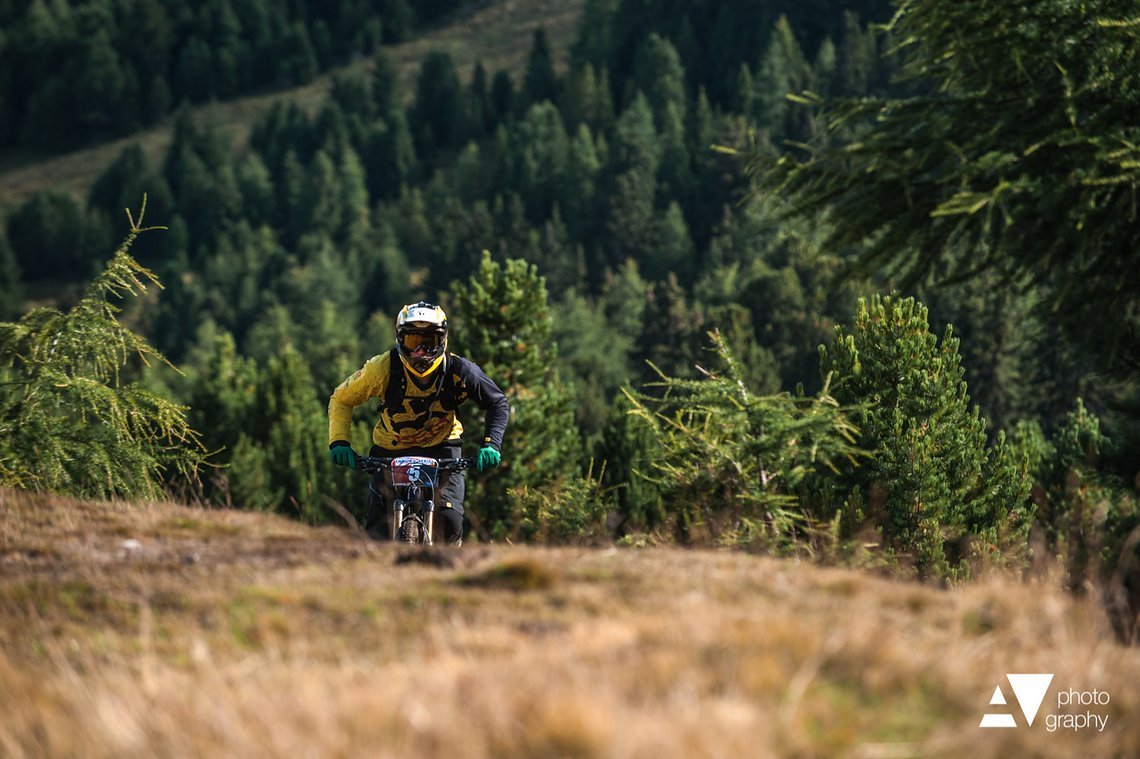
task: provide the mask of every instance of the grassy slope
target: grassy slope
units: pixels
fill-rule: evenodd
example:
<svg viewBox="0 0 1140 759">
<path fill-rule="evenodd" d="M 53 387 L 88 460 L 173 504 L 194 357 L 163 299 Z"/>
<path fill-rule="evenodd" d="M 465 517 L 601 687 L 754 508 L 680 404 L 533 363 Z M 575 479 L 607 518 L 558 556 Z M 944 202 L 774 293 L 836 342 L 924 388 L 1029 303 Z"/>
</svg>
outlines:
<svg viewBox="0 0 1140 759">
<path fill-rule="evenodd" d="M 594 550 L 472 545 L 434 553 L 445 565 L 405 561 L 405 549 L 362 541 L 341 527 L 309 528 L 276 516 L 180 507 L 75 502 L 0 490 L 0 727 L 0 754 L 12 756 L 424 756 L 428 757 L 697 756 L 1140 756 L 1140 651 L 1117 646 L 1095 605 L 1072 599 L 1044 579 L 1027 585 L 996 579 L 949 591 L 734 552 L 627 549 Z M 1033 728 L 981 730 L 978 723 L 996 686 L 1007 672 L 1054 672 L 1055 682 Z M 1057 713 L 1056 691 L 1068 687 L 1111 694 L 1106 732 L 1047 732 L 1044 715 Z"/>
<path fill-rule="evenodd" d="M 475 62 L 482 61 L 489 75 L 502 69 L 514 72 L 520 82 L 537 26 L 545 27 L 557 65 L 564 65 L 585 0 L 496 0 L 449 25 L 388 49 L 403 73 L 403 93 L 410 98 L 421 60 L 431 48 L 449 51 L 461 75 L 469 79 Z M 152 165 L 162 160 L 172 135 L 168 124 L 126 138 L 41 161 L 32 161 L 19 155 L 0 156 L 0 216 L 9 212 L 39 190 L 54 189 L 72 194 L 83 201 L 91 184 L 113 159 L 133 140 L 142 145 Z M 334 71 L 301 88 L 197 107 L 199 118 L 212 121 L 230 134 L 234 145 L 243 144 L 253 123 L 277 100 L 290 99 L 313 111 L 324 102 Z"/>
</svg>

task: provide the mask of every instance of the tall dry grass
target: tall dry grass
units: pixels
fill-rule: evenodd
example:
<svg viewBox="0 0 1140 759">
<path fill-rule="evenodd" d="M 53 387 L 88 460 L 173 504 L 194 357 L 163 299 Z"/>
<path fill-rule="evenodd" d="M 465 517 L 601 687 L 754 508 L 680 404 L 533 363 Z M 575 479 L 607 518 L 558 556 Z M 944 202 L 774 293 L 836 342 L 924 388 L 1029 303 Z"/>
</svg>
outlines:
<svg viewBox="0 0 1140 759">
<path fill-rule="evenodd" d="M 589 550 L 469 545 L 429 564 L 386 544 L 365 543 L 340 528 L 313 529 L 269 515 L 191 509 L 168 504 L 99 504 L 0 491 L 0 756 L 656 757 L 1140 756 L 1140 651 L 1119 645 L 1095 603 L 1067 595 L 1050 576 L 1023 581 L 997 577 L 945 591 L 869 575 L 729 552 L 658 549 Z M 1003 675 L 1013 672 L 1054 672 L 1055 681 L 1032 728 L 1010 700 L 1017 730 L 987 730 L 977 727 L 996 685 L 1012 695 Z M 1106 731 L 1048 732 L 1044 724 L 1060 688 L 1109 692 Z"/>
</svg>

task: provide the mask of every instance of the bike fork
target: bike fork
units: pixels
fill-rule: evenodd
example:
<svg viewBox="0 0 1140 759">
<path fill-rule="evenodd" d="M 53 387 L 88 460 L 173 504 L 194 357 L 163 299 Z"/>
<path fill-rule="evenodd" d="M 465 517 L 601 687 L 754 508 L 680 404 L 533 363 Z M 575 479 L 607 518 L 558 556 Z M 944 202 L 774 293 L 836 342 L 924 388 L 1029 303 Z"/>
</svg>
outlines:
<svg viewBox="0 0 1140 759">
<path fill-rule="evenodd" d="M 424 502 L 424 511 L 426 532 L 425 537 L 425 544 L 429 546 L 433 544 L 433 540 L 432 536 L 433 532 L 434 512 L 434 503 L 431 499 Z"/>
<path fill-rule="evenodd" d="M 390 539 L 394 541 L 398 540 L 399 531 L 403 521 L 405 505 L 404 501 L 400 499 L 394 499 L 392 509 Z"/>
</svg>

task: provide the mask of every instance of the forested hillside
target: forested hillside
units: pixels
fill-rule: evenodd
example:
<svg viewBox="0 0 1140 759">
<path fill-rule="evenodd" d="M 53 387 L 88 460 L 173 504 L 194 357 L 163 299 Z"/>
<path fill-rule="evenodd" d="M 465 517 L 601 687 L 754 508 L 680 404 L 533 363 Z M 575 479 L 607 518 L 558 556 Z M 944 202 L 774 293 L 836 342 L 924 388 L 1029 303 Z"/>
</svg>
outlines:
<svg viewBox="0 0 1140 759">
<path fill-rule="evenodd" d="M 1060 556 L 1075 588 L 1090 579 L 1110 581 L 1121 631 L 1130 635 L 1139 475 L 1135 205 L 1138 28 L 1126 2 L 1044 2 L 1036 10 L 944 0 L 898 9 L 883 0 L 789 3 L 587 0 L 569 40 L 535 28 L 522 67 L 459 66 L 445 47 L 427 51 L 406 87 L 391 46 L 444 24 L 473 24 L 493 3 L 277 3 L 270 0 L 216 0 L 208 4 L 37 1 L 0 4 L 1 142 L 17 150 L 60 150 L 169 123 L 173 138 L 159 161 L 132 144 L 104 168 L 83 201 L 49 189 L 11 211 L 0 239 L 0 312 L 5 319 L 4 425 L 28 418 L 88 449 L 147 439 L 134 471 L 175 471 L 168 448 L 189 445 L 212 466 L 162 483 L 210 503 L 280 511 L 313 523 L 333 519 L 325 498 L 359 512 L 361 479 L 327 461 L 325 402 L 337 382 L 390 345 L 397 308 L 420 297 L 443 303 L 453 321 L 452 349 L 477 361 L 509 392 L 513 410 L 501 472 L 471 483 L 471 529 L 480 539 L 717 543 L 882 566 L 924 577 L 962 578 L 994 566 L 1024 567 L 1032 557 Z M 50 382 L 54 330 L 73 324 L 78 373 L 94 310 L 112 330 L 117 315 L 91 306 L 108 300 L 132 331 L 183 373 L 157 362 L 96 373 L 98 381 L 186 406 L 183 428 L 86 427 L 112 400 L 80 384 Z M 46 465 L 32 436 L 10 434 L 0 446 L 2 482 L 63 493 L 126 494 L 111 454 Z M 301 107 L 285 91 L 236 142 L 190 106 L 304 82 L 353 58 L 360 64 L 337 70 L 319 107 Z M 110 260 L 146 266 L 162 286 L 129 299 L 85 286 Z M 366 450 L 372 419 L 360 411 L 352 443 Z M 124 216 L 144 200 L 150 232 Z"/>
</svg>

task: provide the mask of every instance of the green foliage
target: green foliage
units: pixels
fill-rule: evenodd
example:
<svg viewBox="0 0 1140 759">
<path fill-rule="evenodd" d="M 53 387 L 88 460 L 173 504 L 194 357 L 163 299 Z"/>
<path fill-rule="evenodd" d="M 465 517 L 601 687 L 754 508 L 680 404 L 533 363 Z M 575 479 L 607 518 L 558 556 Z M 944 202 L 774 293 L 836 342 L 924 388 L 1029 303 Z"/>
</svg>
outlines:
<svg viewBox="0 0 1140 759">
<path fill-rule="evenodd" d="M 164 481 L 173 477 L 195 482 L 206 455 L 196 432 L 187 424 L 186 409 L 123 378 L 123 369 L 134 356 L 144 364 L 166 360 L 144 339 L 119 322 L 117 301 L 125 296 L 145 293 L 148 282 L 157 285 L 158 279 L 129 255 L 129 248 L 143 228 L 141 211 L 138 223 L 132 220 L 131 231 L 102 272 L 88 285 L 79 301 L 65 313 L 51 308 L 35 308 L 15 323 L 0 323 L 0 356 L 4 357 L 0 390 L 0 481 L 1 485 L 90 497 L 159 498 L 162 494 Z"/>
<path fill-rule="evenodd" d="M 588 544 L 604 542 L 609 539 L 606 519 L 612 508 L 613 491 L 603 485 L 604 471 L 598 473 L 596 479 L 591 469 L 583 475 L 574 475 L 532 487 L 524 485 L 512 489 L 507 493 L 513 516 L 512 532 L 509 536 L 512 540 L 558 544 Z"/>
<path fill-rule="evenodd" d="M 654 379 L 662 373 L 672 376 L 691 378 L 695 376 L 696 366 L 701 359 L 705 336 L 709 330 L 704 311 L 700 305 L 692 302 L 675 276 L 670 274 L 664 282 L 653 284 L 647 293 L 642 334 L 641 357 L 654 368 L 650 370 L 643 369 L 641 379 Z"/>
<path fill-rule="evenodd" d="M 35 195 L 13 214 L 8 222 L 7 236 L 17 264 L 26 281 L 53 279 L 68 282 L 81 280 L 92 273 L 93 263 L 88 258 L 84 237 L 85 215 L 81 207 L 68 195 L 54 191 L 45 191 Z"/>
<path fill-rule="evenodd" d="M 1078 398 L 1053 436 L 1047 439 L 1035 422 L 1020 425 L 1013 443 L 1029 460 L 1034 482 L 1034 498 L 1037 504 L 1037 518 L 1048 553 L 1057 558 L 1065 569 L 1069 585 L 1077 590 L 1090 582 L 1107 586 L 1110 593 L 1127 593 L 1126 586 L 1140 587 L 1136 559 L 1136 531 L 1140 526 L 1140 502 L 1106 466 L 1106 459 L 1113 446 L 1112 441 L 1102 433 L 1100 419 Z"/>
<path fill-rule="evenodd" d="M 779 204 L 752 199 L 726 214 L 709 245 L 708 261 L 701 272 L 693 294 L 711 310 L 746 309 L 754 342 L 772 357 L 765 364 L 774 363 L 778 379 L 775 387 L 792 388 L 802 385 L 811 393 L 820 386 L 817 346 L 831 338 L 834 325 L 854 311 L 856 296 L 861 290 L 861 283 L 836 283 L 835 276 L 842 263 L 820 245 L 828 227 L 827 219 L 781 221 Z M 753 372 L 755 381 L 772 369 L 755 361 L 742 361 L 745 372 Z M 746 351 L 746 343 L 739 341 L 737 351 Z"/>
<path fill-rule="evenodd" d="M 829 243 L 835 249 L 861 249 L 860 270 L 899 278 L 904 287 L 927 277 L 968 277 L 992 268 L 1009 287 L 1037 281 L 1050 287 L 1043 304 L 1078 345 L 1100 357 L 1101 366 L 1117 377 L 1136 379 L 1140 360 L 1140 249 L 1136 237 L 1136 194 L 1140 184 L 1140 152 L 1135 114 L 1140 102 L 1140 88 L 1133 73 L 1140 64 L 1140 25 L 1135 24 L 1135 3 L 1119 0 L 1044 0 L 1026 6 L 980 0 L 937 0 L 903 4 L 888 28 L 906 56 L 904 73 L 911 87 L 905 96 L 836 100 L 821 110 L 833 140 L 821 140 L 806 161 L 758 159 L 753 168 L 760 190 L 791 198 L 797 211 L 832 210 L 835 227 Z"/>
<path fill-rule="evenodd" d="M 602 441 L 596 450 L 606 463 L 602 479 L 614 491 L 615 511 L 620 520 L 617 525 L 615 537 L 624 538 L 632 535 L 648 533 L 654 534 L 663 529 L 668 529 L 671 516 L 662 499 L 662 489 L 656 482 L 638 474 L 653 471 L 653 462 L 659 455 L 655 421 L 633 412 L 636 406 L 627 387 L 619 392 L 610 404 Z"/>
<path fill-rule="evenodd" d="M 592 441 L 601 433 L 609 413 L 609 407 L 620 388 L 632 380 L 631 358 L 638 353 L 635 341 L 641 330 L 640 320 L 645 306 L 645 284 L 638 274 L 635 264 L 631 260 L 619 274 L 610 276 L 599 302 L 594 302 L 576 292 L 567 293 L 553 309 L 552 335 L 559 348 L 559 363 L 574 386 L 577 426 L 585 440 Z"/>
<path fill-rule="evenodd" d="M 328 424 L 316 387 L 331 387 L 335 382 L 315 383 L 303 355 L 285 339 L 260 363 L 238 353 L 233 336 L 208 323 L 199 330 L 197 342 L 187 362 L 191 420 L 201 429 L 204 442 L 215 452 L 212 458 L 215 467 L 206 479 L 203 495 L 208 502 L 229 507 L 282 512 L 315 524 L 326 520 L 328 514 L 322 502 L 322 494 L 355 504 L 342 473 L 328 463 L 322 443 Z M 333 368 L 339 378 L 346 372 Z"/>
<path fill-rule="evenodd" d="M 950 327 L 940 342 L 929 330 L 926 309 L 913 298 L 877 297 L 862 301 L 850 330 L 838 326 L 832 347 L 821 346 L 820 374 L 831 377 L 838 402 L 859 408 L 850 418 L 860 430 L 859 444 L 875 456 L 866 466 L 839 474 L 830 482 L 846 530 L 850 535 L 868 526 L 879 531 L 887 549 L 907 557 L 920 574 L 940 576 L 968 570 L 968 560 L 1017 559 L 1025 550 L 1032 514 L 1028 500 L 1029 481 L 1024 463 L 1016 461 L 1000 433 L 993 447 L 986 440 L 986 426 L 975 407 L 971 409 L 955 340 Z"/>
<path fill-rule="evenodd" d="M 661 374 L 660 381 L 647 386 L 653 393 L 627 393 L 634 413 L 654 429 L 657 454 L 640 474 L 659 488 L 664 509 L 679 538 L 687 542 L 708 539 L 734 544 L 752 544 L 764 547 L 788 547 L 807 534 L 817 516 L 813 504 L 802 501 L 809 480 L 819 471 L 852 464 L 859 452 L 854 443 L 858 432 L 826 389 L 815 397 L 788 394 L 755 395 L 744 386 L 733 356 L 718 333 L 709 336 L 723 369 L 716 372 L 706 371 L 702 380 L 677 379 Z"/>
</svg>

